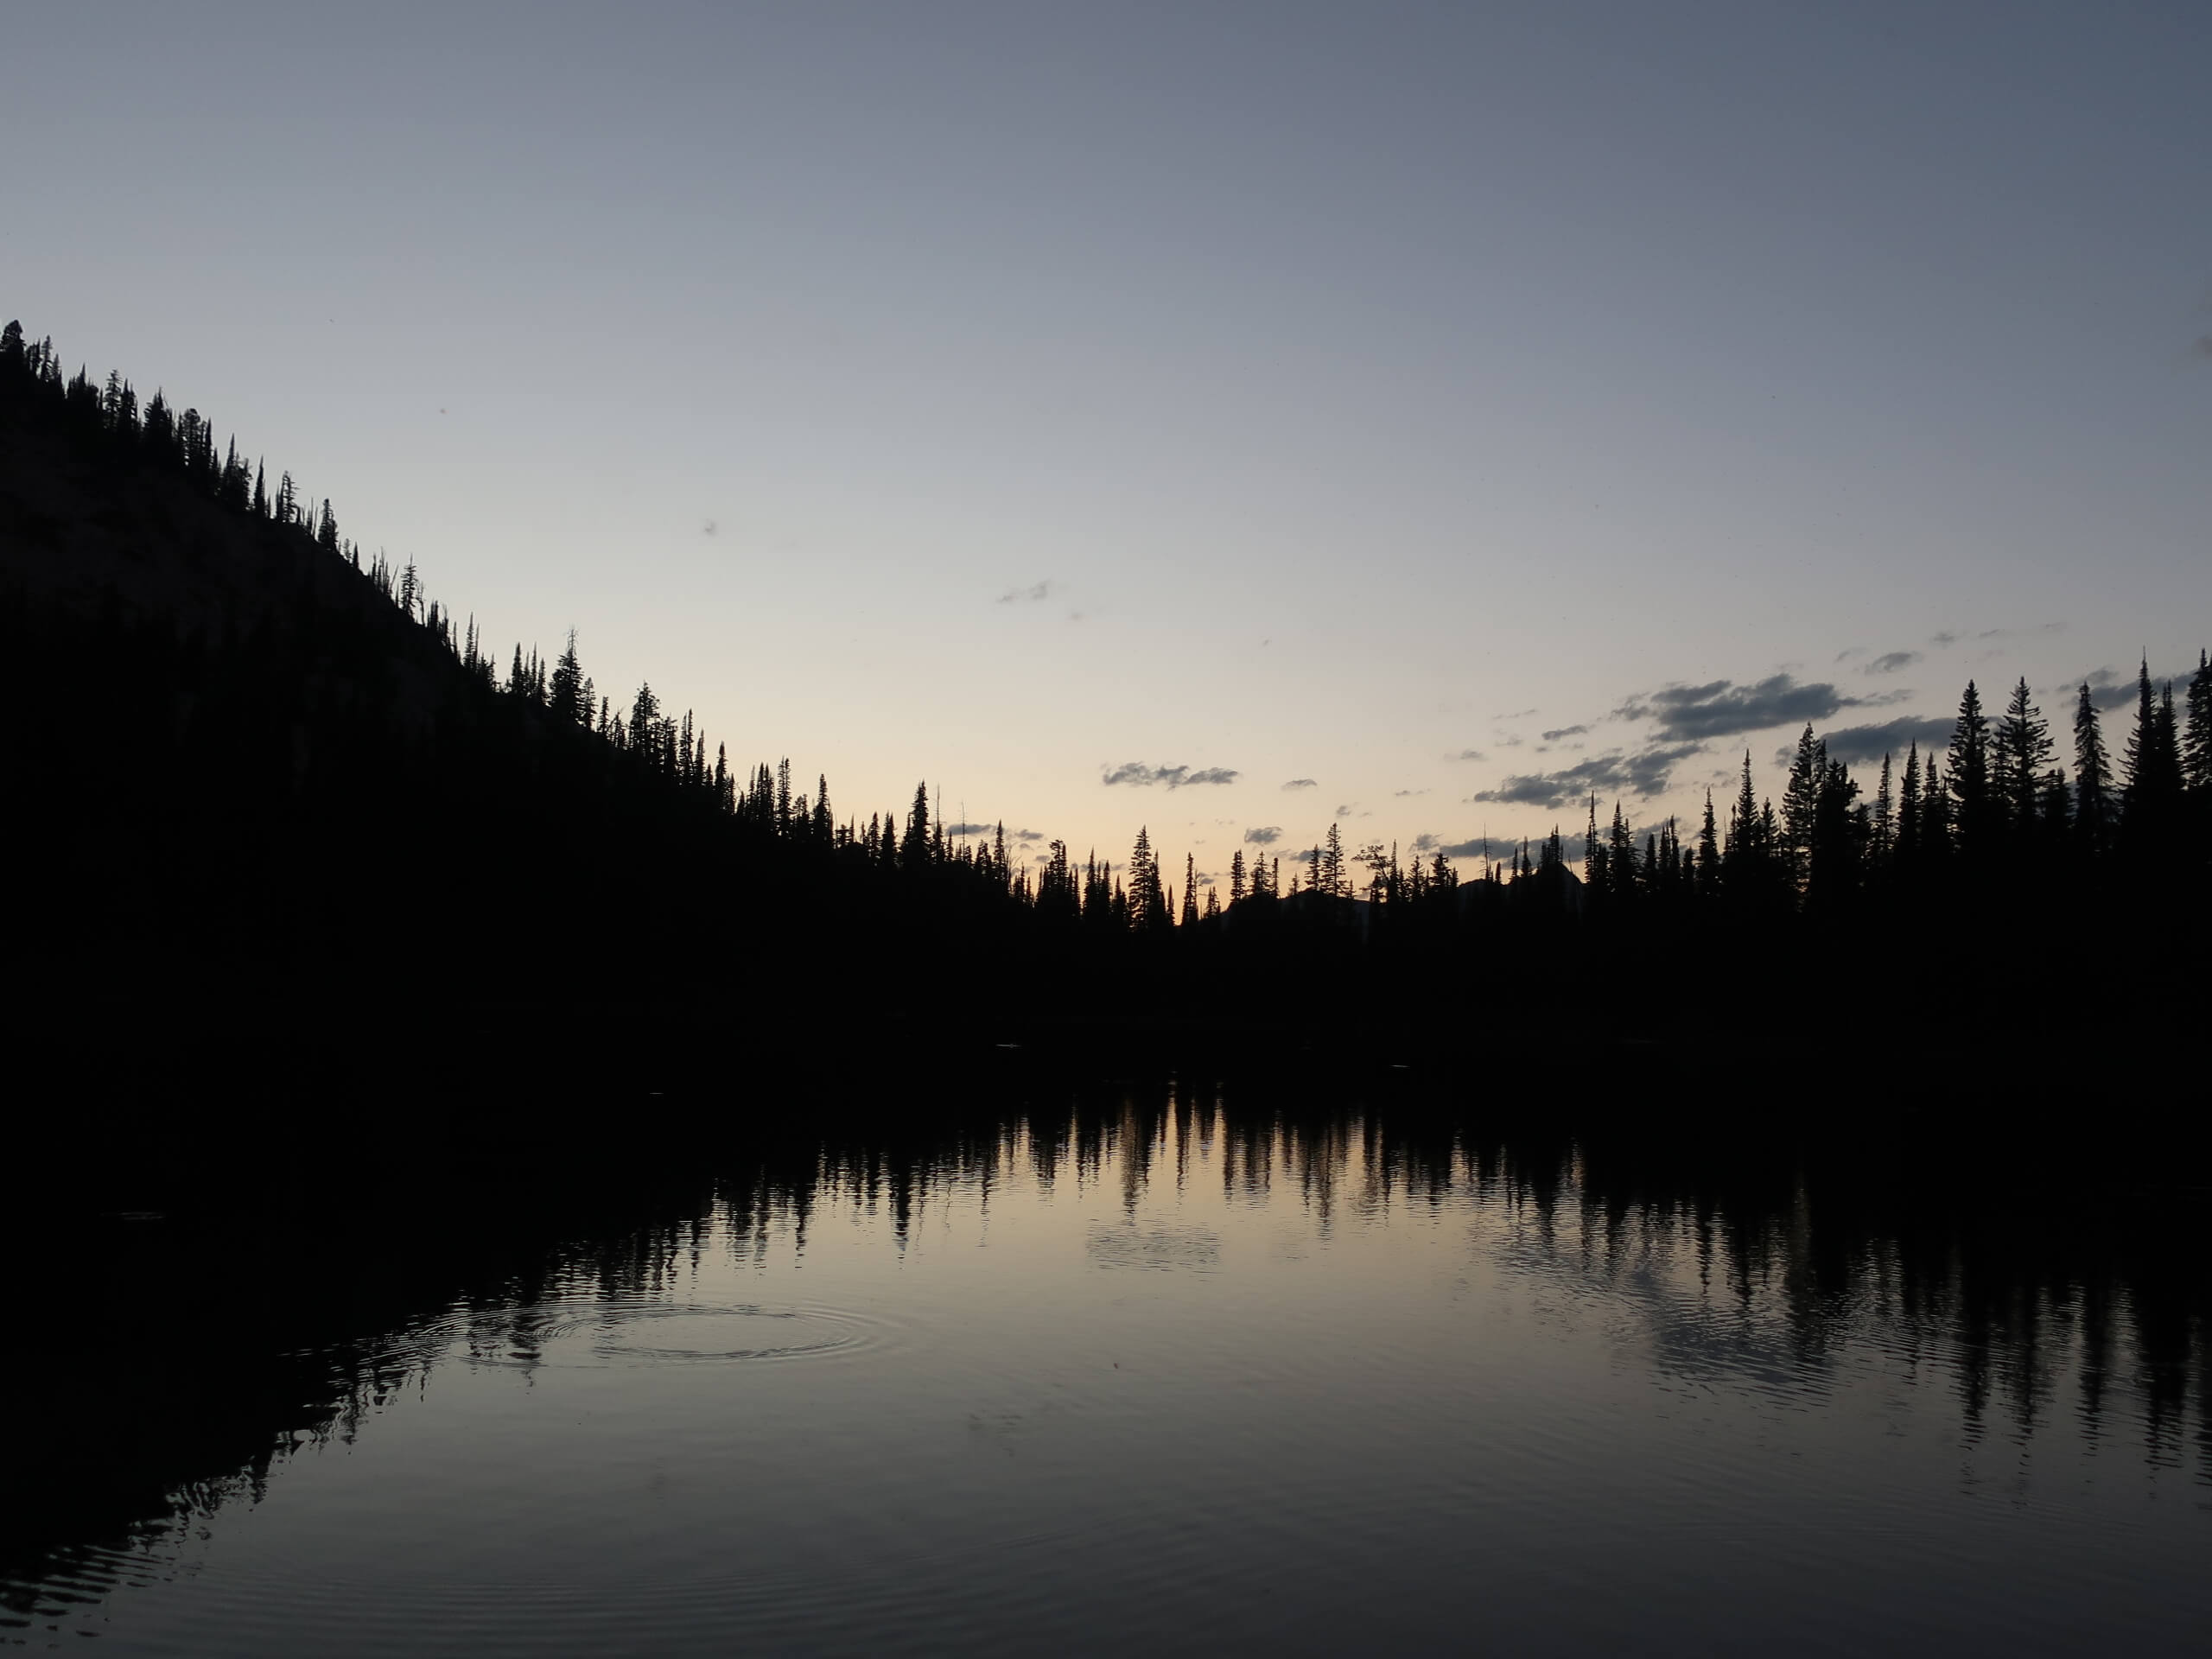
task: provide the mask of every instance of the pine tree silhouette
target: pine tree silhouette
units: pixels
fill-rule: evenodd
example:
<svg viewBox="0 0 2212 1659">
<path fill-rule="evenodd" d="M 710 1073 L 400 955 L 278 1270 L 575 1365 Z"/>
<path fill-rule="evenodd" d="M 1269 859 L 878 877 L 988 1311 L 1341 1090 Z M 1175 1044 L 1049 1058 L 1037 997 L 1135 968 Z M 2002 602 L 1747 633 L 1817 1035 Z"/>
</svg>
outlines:
<svg viewBox="0 0 2212 1659">
<path fill-rule="evenodd" d="M 2056 756 L 2048 726 L 2033 702 L 2024 676 L 2014 689 L 2005 713 L 2000 719 L 1993 747 L 1992 785 L 2005 814 L 2017 830 L 2031 835 L 2037 815 L 2037 799 L 2045 774 Z"/>
<path fill-rule="evenodd" d="M 2101 718 L 2088 683 L 2080 686 L 2074 722 L 2075 760 L 2075 805 L 2074 822 L 2076 841 L 2092 854 L 2101 851 L 2109 839 L 2111 815 L 2111 767 L 2101 728 Z"/>
<path fill-rule="evenodd" d="M 2212 791 L 2212 662 L 2201 649 L 2199 668 L 2190 680 L 2186 695 L 2186 725 L 2181 747 L 2181 762 L 2185 784 L 2192 792 Z"/>
</svg>

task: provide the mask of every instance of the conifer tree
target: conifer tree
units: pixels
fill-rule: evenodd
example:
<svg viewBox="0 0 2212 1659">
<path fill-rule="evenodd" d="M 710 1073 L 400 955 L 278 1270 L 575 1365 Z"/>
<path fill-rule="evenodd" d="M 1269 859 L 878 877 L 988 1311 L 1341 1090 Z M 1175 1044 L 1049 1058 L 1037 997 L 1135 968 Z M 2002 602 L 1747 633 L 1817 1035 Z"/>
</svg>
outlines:
<svg viewBox="0 0 2212 1659">
<path fill-rule="evenodd" d="M 1815 808 L 1807 874 L 1807 898 L 1832 908 L 1859 887 L 1871 830 L 1866 809 L 1854 805 L 1859 790 L 1843 762 L 1827 759 L 1823 743 L 1817 750 L 1820 779 Z"/>
<path fill-rule="evenodd" d="M 1243 855 L 1241 848 L 1233 851 L 1230 871 L 1230 901 L 1232 906 L 1243 899 L 1247 893 L 1246 868 Z"/>
<path fill-rule="evenodd" d="M 1319 890 L 1330 896 L 1344 896 L 1349 891 L 1345 871 L 1345 859 L 1339 830 L 1333 819 L 1328 827 L 1316 868 Z"/>
<path fill-rule="evenodd" d="M 1925 767 L 1920 820 L 1920 856 L 1929 865 L 1940 865 L 1948 858 L 1953 849 L 1952 794 L 1941 764 L 1931 753 Z"/>
<path fill-rule="evenodd" d="M 555 721 L 565 725 L 587 723 L 591 709 L 584 691 L 584 682 L 576 647 L 576 632 L 569 628 L 563 652 L 557 659 L 550 677 L 548 708 Z"/>
<path fill-rule="evenodd" d="M 1801 893 L 1808 884 L 1811 874 L 1815 817 L 1819 808 L 1825 762 L 1824 747 L 1816 741 L 1809 721 L 1801 734 L 1786 783 L 1782 813 L 1784 842 L 1782 851 L 1792 885 Z"/>
<path fill-rule="evenodd" d="M 2006 709 L 1999 724 L 1993 748 L 1993 787 L 2008 819 L 2023 831 L 2031 830 L 2037 814 L 2037 798 L 2044 775 L 2056 756 L 2048 726 L 2031 700 L 2027 682 L 2023 676 L 2015 687 Z"/>
<path fill-rule="evenodd" d="M 2124 749 L 2126 773 L 2125 798 L 2129 806 L 2152 787 L 2152 774 L 2155 771 L 2155 754 L 2157 712 L 2154 690 L 2147 672 L 2147 655 L 2141 661 L 2139 676 L 2139 696 L 2136 721 Z"/>
<path fill-rule="evenodd" d="M 2186 725 L 2181 745 L 2181 767 L 2185 785 L 2193 792 L 2212 791 L 2212 663 L 2201 649 L 2199 668 L 2190 680 L 2186 695 Z"/>
<path fill-rule="evenodd" d="M 932 846 L 927 785 L 925 781 L 918 784 L 913 804 L 899 849 L 899 864 L 909 871 L 918 871 L 929 866 Z"/>
<path fill-rule="evenodd" d="M 2086 681 L 2079 690 L 2074 723 L 2075 757 L 2075 807 L 2074 820 L 2076 840 L 2092 854 L 2102 848 L 2108 839 L 2111 813 L 2111 766 L 2101 728 L 2100 715 Z"/>
<path fill-rule="evenodd" d="M 2171 681 L 2162 686 L 2158 711 L 2156 728 L 2157 741 L 2156 760 L 2159 792 L 2169 804 L 2178 803 L 2185 789 L 2185 775 L 2180 732 Z"/>
<path fill-rule="evenodd" d="M 1990 725 L 1982 709 L 1976 684 L 1970 679 L 1962 696 L 1947 760 L 1948 785 L 1951 799 L 1955 804 L 1957 838 L 1961 854 L 1978 857 L 1988 852 L 1998 817 L 1991 785 Z"/>
<path fill-rule="evenodd" d="M 1763 811 L 1753 785 L 1751 753 L 1745 751 L 1738 798 L 1732 810 L 1722 861 L 1727 886 L 1744 901 L 1764 896 L 1768 882 L 1768 863 L 1772 845 L 1771 810 Z"/>
<path fill-rule="evenodd" d="M 1186 928 L 1194 926 L 1198 919 L 1195 892 L 1194 855 L 1186 852 L 1185 878 L 1179 925 Z"/>
<path fill-rule="evenodd" d="M 142 450 L 160 463 L 173 466 L 177 462 L 175 420 L 162 391 L 158 389 L 145 411 L 141 436 Z"/>
<path fill-rule="evenodd" d="M 2073 795 L 2064 768 L 2055 766 L 2046 772 L 2041 785 L 2037 813 L 2040 842 L 2047 851 L 2063 847 L 2072 827 Z"/>
<path fill-rule="evenodd" d="M 1710 786 L 1707 790 L 1696 857 L 1696 891 L 1708 899 L 1719 893 L 1721 882 L 1721 856 L 1716 817 L 1712 792 Z"/>
<path fill-rule="evenodd" d="M 1895 823 L 1891 783 L 1891 757 L 1885 752 L 1881 763 L 1871 826 L 1869 853 L 1878 868 L 1886 868 L 1893 850 Z"/>
<path fill-rule="evenodd" d="M 1610 889 L 1609 846 L 1600 836 L 1595 813 L 1595 797 L 1592 791 L 1587 798 L 1587 812 L 1586 835 L 1585 886 L 1593 894 L 1602 894 Z"/>
<path fill-rule="evenodd" d="M 1632 831 L 1617 800 L 1609 830 L 1606 859 L 1606 875 L 1612 897 L 1624 902 L 1635 897 L 1638 877 L 1637 855 Z"/>
<path fill-rule="evenodd" d="M 2172 851 L 2170 842 L 2177 828 L 2183 792 L 2183 761 L 2171 683 L 2154 697 L 2145 664 L 2139 680 L 2137 723 L 2127 745 L 2128 777 L 2122 799 L 2121 835 L 2138 859 L 2162 857 Z"/>
<path fill-rule="evenodd" d="M 224 507 L 232 512 L 244 512 L 249 509 L 251 499 L 251 486 L 250 475 L 237 452 L 235 436 L 231 439 L 218 483 L 218 499 Z"/>
<path fill-rule="evenodd" d="M 1920 855 L 1923 812 L 1923 779 L 1916 741 L 1909 745 L 1908 759 L 1900 788 L 1896 853 L 1897 861 L 1901 868 L 1913 868 Z"/>
</svg>

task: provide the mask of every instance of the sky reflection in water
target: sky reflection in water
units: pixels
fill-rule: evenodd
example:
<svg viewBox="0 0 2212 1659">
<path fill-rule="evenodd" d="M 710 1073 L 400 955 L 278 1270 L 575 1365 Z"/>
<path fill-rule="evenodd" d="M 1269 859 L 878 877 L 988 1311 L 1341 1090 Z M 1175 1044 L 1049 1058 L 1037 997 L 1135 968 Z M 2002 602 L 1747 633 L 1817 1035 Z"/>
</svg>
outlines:
<svg viewBox="0 0 2212 1659">
<path fill-rule="evenodd" d="M 994 1125 L 917 1154 L 843 1150 L 740 1173 L 685 1224 L 576 1245 L 543 1282 L 451 1308 L 381 1341 L 332 1428 L 124 1550 L 92 1549 L 13 1593 L 10 1638 L 39 1646 L 95 1631 L 127 1652 L 248 1654 L 1021 1651 L 1214 1648 L 1700 1651 L 2189 1649 L 2212 1624 L 2212 1482 L 2201 1320 L 2176 1349 L 2119 1285 L 2028 1274 L 1978 1285 L 1974 1263 L 1826 1220 L 1802 1190 L 1773 1205 L 1628 1202 L 1578 1157 L 1410 1147 L 1360 1117 L 1295 1127 L 1181 1104 Z"/>
</svg>

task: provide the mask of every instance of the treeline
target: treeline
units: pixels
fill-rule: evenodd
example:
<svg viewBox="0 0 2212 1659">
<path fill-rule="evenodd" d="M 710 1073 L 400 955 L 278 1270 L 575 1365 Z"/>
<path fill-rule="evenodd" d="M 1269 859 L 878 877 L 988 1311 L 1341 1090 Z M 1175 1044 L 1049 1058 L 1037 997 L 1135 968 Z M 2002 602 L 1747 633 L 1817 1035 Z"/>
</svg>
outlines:
<svg viewBox="0 0 2212 1659">
<path fill-rule="evenodd" d="M 2186 724 L 2178 716 L 2172 683 L 2154 684 L 2145 659 L 2139 669 L 2136 713 L 2118 766 L 2113 764 L 2091 686 L 2079 687 L 2072 716 L 2073 775 L 2057 763 L 2057 744 L 2024 677 L 2013 686 L 2005 711 L 1993 721 L 1973 681 L 1966 685 L 1946 753 L 1884 754 L 1871 797 L 1808 724 L 1796 744 L 1780 809 L 1756 794 L 1749 753 L 1722 830 L 1709 791 L 1694 844 L 1684 844 L 1674 819 L 1638 842 L 1618 804 L 1601 833 L 1593 798 L 1586 836 L 1586 881 L 1594 901 L 1606 905 L 1719 903 L 1768 912 L 1847 911 L 1874 898 L 1961 889 L 1986 893 L 2037 884 L 2099 884 L 2123 874 L 2166 894 L 2202 884 L 2212 848 L 2212 668 L 2202 653 L 2185 693 Z"/>
<path fill-rule="evenodd" d="M 2115 762 L 2087 685 L 2075 709 L 2070 775 L 2024 681 L 1993 720 L 1969 683 L 1948 750 L 1885 758 L 1870 791 L 1806 728 L 1779 804 L 1758 798 L 1748 753 L 1736 799 L 1686 836 L 1675 820 L 1638 833 L 1618 804 L 1603 827 L 1592 798 L 1578 877 L 1560 832 L 1464 873 L 1445 854 L 1345 844 L 1336 824 L 1303 855 L 1234 855 L 1224 891 L 1185 855 L 1178 871 L 1142 830 L 1121 868 L 1052 840 L 1041 855 L 946 825 L 924 784 L 903 808 L 841 813 L 822 775 L 808 788 L 786 760 L 742 766 L 646 684 L 620 701 L 594 686 L 572 633 L 551 661 L 516 643 L 502 668 L 479 627 L 428 596 L 417 569 L 363 551 L 281 471 L 275 489 L 201 414 L 76 372 L 11 322 L 0 335 L 0 406 L 21 467 L 66 453 L 92 470 L 85 512 L 177 540 L 170 499 L 197 500 L 235 531 L 224 557 L 312 563 L 353 601 L 295 620 L 195 630 L 124 605 L 63 613 L 18 582 L 1 631 L 17 664 L 83 718 L 17 729 L 10 766 L 36 803 L 16 868 L 39 872 L 20 944 L 44 936 L 105 961 L 118 938 L 149 944 L 133 961 L 205 953 L 405 974 L 424 989 L 530 1007 L 573 1036 L 578 987 L 613 980 L 622 1005 L 714 987 L 870 1031 L 907 1019 L 998 1029 L 1162 1024 L 1274 1032 L 1351 1023 L 1431 1049 L 1494 1027 L 1593 1022 L 1617 1037 L 1680 1032 L 1692 1019 L 1680 998 L 1594 997 L 1587 982 L 1647 962 L 1724 977 L 1705 1019 L 1873 993 L 1923 1000 L 1982 984 L 2023 946 L 2139 953 L 2146 932 L 2200 926 L 2212 853 L 2212 669 L 2201 664 L 2181 701 L 2143 671 L 2134 723 Z M 124 792 L 83 729 L 130 734 L 137 776 Z M 549 951 L 567 992 L 543 995 Z"/>
</svg>

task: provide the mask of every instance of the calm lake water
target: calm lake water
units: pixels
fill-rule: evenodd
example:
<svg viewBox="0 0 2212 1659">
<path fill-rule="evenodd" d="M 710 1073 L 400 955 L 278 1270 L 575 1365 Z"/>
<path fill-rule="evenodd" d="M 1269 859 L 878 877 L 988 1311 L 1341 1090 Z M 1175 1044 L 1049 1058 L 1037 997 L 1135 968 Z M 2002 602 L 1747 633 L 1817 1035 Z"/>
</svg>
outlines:
<svg viewBox="0 0 2212 1659">
<path fill-rule="evenodd" d="M 258 1655 L 1197 1652 L 2196 1652 L 2212 1645 L 2212 1437 L 2198 1262 L 2174 1263 L 2148 1288 L 2120 1262 L 2045 1248 L 2063 1226 L 2012 1235 L 1917 1208 L 1844 1205 L 1799 1175 L 1719 1192 L 1563 1143 L 1520 1148 L 1434 1126 L 1401 1139 L 1375 1114 L 1287 1117 L 1185 1096 L 1011 1116 L 894 1150 L 861 1139 L 724 1165 L 711 1198 L 652 1224 L 563 1241 L 529 1269 L 286 1363 L 325 1389 L 268 1429 L 266 1459 L 172 1485 L 168 1510 L 19 1565 L 0 1599 L 0 1641 L 132 1653 Z M 104 1222 L 144 1297 L 194 1294 L 158 1217 Z M 228 1289 L 192 1315 L 245 1355 L 255 1334 Z M 323 1249 L 312 1218 L 270 1249 Z"/>
</svg>

